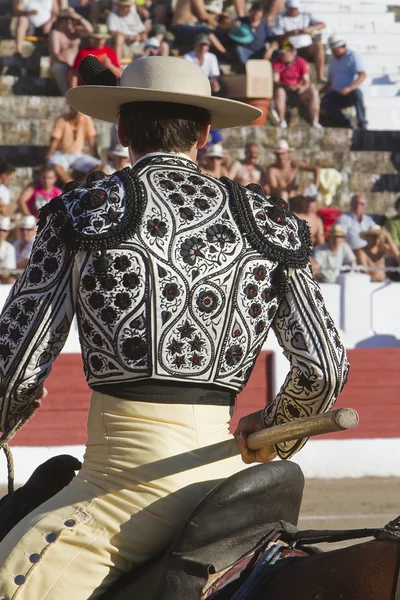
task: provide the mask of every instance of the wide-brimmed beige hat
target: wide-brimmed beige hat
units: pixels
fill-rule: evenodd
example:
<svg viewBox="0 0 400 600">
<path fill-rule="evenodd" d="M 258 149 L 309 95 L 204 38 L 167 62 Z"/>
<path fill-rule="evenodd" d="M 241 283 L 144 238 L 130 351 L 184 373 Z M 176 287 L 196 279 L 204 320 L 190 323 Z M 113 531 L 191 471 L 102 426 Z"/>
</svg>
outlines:
<svg viewBox="0 0 400 600">
<path fill-rule="evenodd" d="M 262 114 L 261 110 L 241 102 L 232 100 L 212 97 L 209 79 L 200 67 L 189 61 L 172 57 L 157 57 L 139 58 L 126 67 L 122 75 L 119 86 L 94 86 L 86 85 L 70 89 L 67 93 L 67 99 L 70 105 L 79 111 L 94 118 L 113 123 L 117 122 L 121 105 L 134 102 L 152 101 L 177 103 L 202 108 L 210 112 L 212 128 L 227 128 L 249 124 Z"/>
<path fill-rule="evenodd" d="M 11 221 L 10 217 L 6 216 L 0 216 L 0 230 L 5 231 L 10 231 L 13 229 L 13 225 Z"/>
<path fill-rule="evenodd" d="M 345 233 L 343 229 L 340 225 L 336 224 L 334 224 L 329 228 L 328 237 L 345 237 Z"/>
<path fill-rule="evenodd" d="M 99 39 L 107 39 L 111 36 L 110 35 L 107 25 L 102 23 L 97 23 L 93 26 L 93 30 L 89 35 L 89 37 Z"/>
<path fill-rule="evenodd" d="M 279 139 L 277 143 L 273 150 L 274 153 L 282 153 L 291 151 L 292 149 L 289 145 L 286 139 Z"/>
<path fill-rule="evenodd" d="M 379 225 L 372 225 L 368 230 L 360 232 L 360 236 L 362 239 L 366 239 L 366 237 L 370 236 L 374 236 L 378 237 L 381 233 L 382 229 Z"/>
</svg>

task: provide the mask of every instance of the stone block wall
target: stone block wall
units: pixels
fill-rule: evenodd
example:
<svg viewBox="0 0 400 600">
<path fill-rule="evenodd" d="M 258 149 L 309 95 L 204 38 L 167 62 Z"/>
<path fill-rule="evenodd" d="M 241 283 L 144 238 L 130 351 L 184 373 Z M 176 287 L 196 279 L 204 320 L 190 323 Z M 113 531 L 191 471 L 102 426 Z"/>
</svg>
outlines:
<svg viewBox="0 0 400 600">
<path fill-rule="evenodd" d="M 333 205 L 343 210 L 347 208 L 351 195 L 358 192 L 367 195 L 370 212 L 391 215 L 396 197 L 400 194 L 400 132 L 356 131 L 328 128 L 317 130 L 304 125 L 284 130 L 273 127 L 242 127 L 223 131 L 224 147 L 234 158 L 240 157 L 247 142 L 257 142 L 261 148 L 261 164 L 266 167 L 274 161 L 273 148 L 279 139 L 286 139 L 292 149 L 293 159 L 304 161 L 324 167 L 333 167 L 342 173 L 343 181 Z M 43 161 L 54 121 L 63 111 L 66 105 L 65 99 L 61 97 L 27 96 L 0 95 L 0 160 L 7 160 L 19 166 L 13 192 L 15 197 L 21 188 L 29 182 L 32 176 L 32 168 L 39 166 Z M 100 149 L 108 148 L 110 136 L 110 125 L 99 120 L 96 124 Z M 304 172 L 301 183 L 306 185 L 313 176 Z"/>
</svg>

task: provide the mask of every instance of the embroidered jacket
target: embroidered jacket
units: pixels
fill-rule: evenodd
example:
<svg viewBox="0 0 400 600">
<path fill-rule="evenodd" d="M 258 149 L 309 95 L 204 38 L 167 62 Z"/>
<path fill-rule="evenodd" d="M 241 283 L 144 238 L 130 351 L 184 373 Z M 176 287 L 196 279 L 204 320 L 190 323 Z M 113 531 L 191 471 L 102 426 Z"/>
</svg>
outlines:
<svg viewBox="0 0 400 600">
<path fill-rule="evenodd" d="M 1 411 L 0 429 L 8 438 L 26 417 L 27 410 L 65 342 L 75 313 L 78 323 L 86 378 L 89 386 L 147 379 L 214 385 L 238 392 L 245 386 L 271 325 L 291 365 L 286 381 L 265 415 L 267 425 L 329 410 L 346 381 L 347 367 L 345 352 L 308 263 L 310 245 L 307 225 L 289 213 L 286 203 L 225 180 L 220 181 L 202 174 L 191 160 L 179 154 L 155 153 L 108 177 L 96 173 L 88 185 L 67 184 L 67 191 L 42 209 L 40 225 L 29 264 L 13 288 L 2 312 L 0 333 Z M 282 457 L 289 457 L 302 443 L 281 444 L 279 451 Z"/>
</svg>

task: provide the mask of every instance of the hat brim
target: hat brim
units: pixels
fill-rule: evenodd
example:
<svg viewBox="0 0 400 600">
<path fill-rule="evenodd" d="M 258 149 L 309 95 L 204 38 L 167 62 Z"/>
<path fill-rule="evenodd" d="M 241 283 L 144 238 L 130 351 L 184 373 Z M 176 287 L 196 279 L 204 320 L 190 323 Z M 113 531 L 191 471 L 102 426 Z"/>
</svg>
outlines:
<svg viewBox="0 0 400 600">
<path fill-rule="evenodd" d="M 381 233 L 380 231 L 366 231 L 360 233 L 360 238 L 365 240 L 368 237 L 378 237 L 382 234 Z"/>
<path fill-rule="evenodd" d="M 282 148 L 276 147 L 277 148 L 273 148 L 272 152 L 276 154 L 278 154 L 292 151 L 294 149 L 290 147 L 286 148 Z"/>
<path fill-rule="evenodd" d="M 102 39 L 109 39 L 111 37 L 109 33 L 107 34 L 95 34 L 93 33 L 88 35 L 89 38 Z"/>
<path fill-rule="evenodd" d="M 202 108 L 211 113 L 211 124 L 214 129 L 221 129 L 246 125 L 251 123 L 261 116 L 262 110 L 238 101 L 213 97 L 179 93 L 131 87 L 93 86 L 88 86 L 74 87 L 67 92 L 66 97 L 69 104 L 78 111 L 100 120 L 113 123 L 117 122 L 121 105 L 128 103 L 141 102 L 166 102 L 177 103 Z"/>
</svg>

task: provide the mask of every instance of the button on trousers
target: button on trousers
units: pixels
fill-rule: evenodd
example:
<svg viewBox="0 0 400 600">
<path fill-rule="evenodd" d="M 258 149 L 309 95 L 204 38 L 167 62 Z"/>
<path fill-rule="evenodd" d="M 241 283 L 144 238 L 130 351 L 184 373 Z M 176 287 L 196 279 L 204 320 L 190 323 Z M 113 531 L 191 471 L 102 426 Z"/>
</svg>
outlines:
<svg viewBox="0 0 400 600">
<path fill-rule="evenodd" d="M 21 600 L 96 600 L 119 577 L 168 547 L 192 510 L 205 494 L 221 480 L 239 471 L 245 466 L 236 454 L 232 436 L 227 429 L 231 409 L 226 406 L 179 405 L 128 401 L 95 392 L 92 396 L 88 422 L 88 440 L 82 469 L 69 485 L 22 520 L 0 543 L 0 598 Z M 227 443 L 212 447 L 223 440 Z"/>
</svg>

